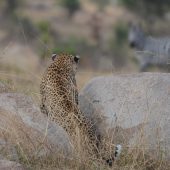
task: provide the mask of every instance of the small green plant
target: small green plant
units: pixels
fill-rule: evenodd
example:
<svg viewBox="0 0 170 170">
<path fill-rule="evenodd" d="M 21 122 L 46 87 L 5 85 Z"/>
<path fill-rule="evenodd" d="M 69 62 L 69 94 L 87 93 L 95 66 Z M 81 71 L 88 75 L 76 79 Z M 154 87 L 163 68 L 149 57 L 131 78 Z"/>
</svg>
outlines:
<svg viewBox="0 0 170 170">
<path fill-rule="evenodd" d="M 40 37 L 42 42 L 45 44 L 49 43 L 51 39 L 50 30 L 50 23 L 46 22 L 47 21 L 43 21 L 39 23 L 38 26 L 40 33 Z"/>
<path fill-rule="evenodd" d="M 59 54 L 58 53 L 64 52 L 74 54 L 76 54 L 76 44 L 77 44 L 74 39 L 70 39 L 66 42 L 64 42 L 60 44 L 56 47 L 54 47 L 53 51 L 52 49 L 53 53 Z"/>
<path fill-rule="evenodd" d="M 126 43 L 127 41 L 128 28 L 127 28 L 126 24 L 122 23 L 123 22 L 118 22 L 114 29 L 115 35 L 115 40 L 118 45 L 122 45 Z"/>
<path fill-rule="evenodd" d="M 42 21 L 38 23 L 38 27 L 41 32 L 48 32 L 49 31 L 50 23 L 46 21 Z"/>
<path fill-rule="evenodd" d="M 77 52 L 82 51 L 83 51 L 85 47 L 87 47 L 86 41 L 84 39 L 80 39 L 76 37 L 72 36 L 70 37 L 69 38 L 69 39 L 63 42 L 60 42 L 60 44 L 56 44 L 58 45 L 54 47 L 52 51 L 54 53 L 58 53 L 56 54 L 63 52 L 70 53 L 74 55 L 75 54 L 77 54 Z"/>
<path fill-rule="evenodd" d="M 66 47 L 62 46 L 64 47 L 57 47 L 52 50 L 52 52 L 58 54 L 63 52 L 67 53 L 76 54 L 75 49 L 71 47 Z"/>
</svg>

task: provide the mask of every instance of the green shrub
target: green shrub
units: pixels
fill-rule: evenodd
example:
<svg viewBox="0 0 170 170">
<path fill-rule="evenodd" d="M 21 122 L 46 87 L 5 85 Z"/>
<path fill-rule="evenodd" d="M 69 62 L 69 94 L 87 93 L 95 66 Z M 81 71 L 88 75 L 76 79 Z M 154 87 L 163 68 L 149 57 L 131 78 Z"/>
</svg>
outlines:
<svg viewBox="0 0 170 170">
<path fill-rule="evenodd" d="M 42 43 L 46 44 L 50 43 L 50 42 L 52 38 L 50 34 L 50 28 L 51 30 L 50 25 L 51 24 L 47 22 L 47 21 L 42 21 L 38 23 L 38 27 L 40 34 L 40 38 L 42 42 Z"/>
<path fill-rule="evenodd" d="M 115 43 L 116 41 L 117 45 L 122 45 L 126 43 L 127 41 L 128 28 L 127 25 L 121 22 L 118 22 L 114 29 L 115 39 Z"/>
<path fill-rule="evenodd" d="M 38 27 L 40 31 L 44 33 L 44 32 L 48 32 L 49 31 L 50 23 L 46 21 L 42 21 L 38 23 Z"/>
<path fill-rule="evenodd" d="M 75 54 L 76 54 L 75 50 L 76 51 L 74 48 L 70 47 L 66 47 L 62 46 L 64 47 L 57 47 L 52 50 L 52 52 L 57 54 L 65 52 L 63 53 L 69 53 L 74 55 Z"/>
</svg>

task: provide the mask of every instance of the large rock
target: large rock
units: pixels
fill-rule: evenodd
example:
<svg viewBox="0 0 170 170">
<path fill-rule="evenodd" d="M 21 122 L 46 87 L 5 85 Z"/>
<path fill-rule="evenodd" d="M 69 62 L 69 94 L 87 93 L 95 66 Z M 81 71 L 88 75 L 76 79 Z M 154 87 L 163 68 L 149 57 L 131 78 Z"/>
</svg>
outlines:
<svg viewBox="0 0 170 170">
<path fill-rule="evenodd" d="M 23 152 L 28 156 L 44 156 L 48 154 L 58 154 L 60 151 L 68 156 L 72 149 L 70 145 L 69 139 L 65 131 L 55 123 L 48 120 L 48 118 L 40 112 L 39 107 L 34 104 L 31 98 L 26 96 L 22 94 L 12 93 L 0 93 L 0 148 L 1 154 L 9 159 L 16 160 L 22 155 L 17 155 Z"/>
<path fill-rule="evenodd" d="M 0 170 L 24 170 L 25 168 L 20 164 L 12 161 L 4 160 L 0 160 Z"/>
<path fill-rule="evenodd" d="M 170 159 L 170 74 L 166 73 L 137 73 L 139 74 L 120 75 L 116 75 L 105 77 L 99 77 L 95 78 L 88 83 L 80 93 L 79 97 L 81 110 L 86 114 L 90 116 L 96 113 L 103 116 L 104 126 L 103 128 L 112 132 L 115 143 L 122 143 L 128 146 L 141 146 L 147 149 L 155 151 L 159 151 L 159 153 L 163 154 L 166 158 Z"/>
</svg>

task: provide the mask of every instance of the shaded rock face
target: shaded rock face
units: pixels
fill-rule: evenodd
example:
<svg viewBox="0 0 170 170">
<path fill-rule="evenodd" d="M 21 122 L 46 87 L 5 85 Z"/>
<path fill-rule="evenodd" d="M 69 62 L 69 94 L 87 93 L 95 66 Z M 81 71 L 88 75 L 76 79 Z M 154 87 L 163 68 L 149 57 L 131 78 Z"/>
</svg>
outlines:
<svg viewBox="0 0 170 170">
<path fill-rule="evenodd" d="M 103 115 L 105 124 L 103 128 L 108 130 L 108 131 L 112 130 L 111 133 L 116 143 L 123 143 L 129 146 L 142 146 L 146 148 L 146 149 L 150 148 L 152 150 L 159 150 L 166 158 L 170 159 L 170 74 L 166 73 L 139 73 L 139 74 L 108 76 L 109 77 L 99 77 L 92 80 L 85 86 L 80 93 L 79 98 L 80 108 L 86 115 L 90 116 L 96 113 Z"/>
<path fill-rule="evenodd" d="M 3 170 L 24 170 L 23 166 L 18 163 L 12 161 L 4 160 L 0 160 L 0 169 Z"/>
<path fill-rule="evenodd" d="M 0 93 L 0 147 L 1 153 L 0 153 L 3 157 L 7 157 L 9 159 L 16 160 L 22 155 L 17 154 L 22 150 L 27 153 L 28 156 L 45 156 L 49 154 L 61 153 L 67 155 L 71 153 L 72 149 L 70 145 L 69 139 L 65 131 L 55 123 L 48 120 L 48 118 L 40 112 L 39 107 L 34 104 L 30 97 L 28 97 L 22 94 L 12 93 Z"/>
</svg>

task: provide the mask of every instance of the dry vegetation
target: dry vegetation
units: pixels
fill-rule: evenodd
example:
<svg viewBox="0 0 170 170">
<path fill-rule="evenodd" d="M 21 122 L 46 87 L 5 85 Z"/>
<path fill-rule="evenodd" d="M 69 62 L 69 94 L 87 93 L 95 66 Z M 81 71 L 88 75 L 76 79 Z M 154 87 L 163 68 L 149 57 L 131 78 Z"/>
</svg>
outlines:
<svg viewBox="0 0 170 170">
<path fill-rule="evenodd" d="M 4 154 L 8 159 L 13 159 L 12 154 L 18 154 L 18 161 L 26 167 L 31 170 L 54 170 L 52 169 L 61 170 L 92 170 L 96 169 L 104 170 L 111 169 L 111 168 L 98 161 L 91 161 L 90 158 L 85 160 L 79 157 L 75 157 L 75 159 L 70 159 L 66 158 L 61 154 L 56 155 L 52 154 L 45 157 L 40 157 L 35 154 L 31 154 L 33 149 L 37 154 L 41 146 L 46 145 L 44 140 L 41 138 L 37 138 L 36 133 L 29 128 L 24 126 L 24 124 L 20 121 L 18 121 L 19 117 L 15 116 L 11 116 L 11 114 L 3 110 L 0 110 L 0 115 L 3 120 L 0 120 L 0 125 L 6 124 L 5 128 L 2 126 L 0 126 L 0 137 L 4 138 L 8 144 L 1 148 L 0 152 Z M 0 57 L 0 81 L 4 83 L 9 87 L 6 91 L 23 93 L 29 95 L 34 99 L 35 103 L 39 104 L 40 99 L 39 90 L 39 86 L 42 74 L 47 65 L 48 62 L 41 65 L 33 63 L 35 62 L 39 62 L 37 58 L 33 60 L 34 57 L 29 57 L 36 55 L 33 51 L 29 52 L 27 48 L 21 52 L 17 53 L 13 45 L 16 42 L 12 40 L 1 50 Z M 123 147 L 123 151 L 120 157 L 113 166 L 113 170 L 169 170 L 169 163 L 162 159 L 162 155 L 161 151 L 158 146 L 157 154 L 157 158 L 155 158 L 155 154 L 150 154 L 143 141 L 133 148 L 129 148 L 126 144 L 126 140 L 122 142 Z M 97 71 L 91 70 L 80 70 L 77 75 L 77 81 L 79 90 L 92 78 L 99 75 L 104 75 L 113 74 L 112 69 L 110 69 L 110 72 Z M 54 17 L 54 13 L 59 17 L 63 17 L 63 12 L 57 11 L 52 10 L 51 13 L 48 13 L 49 17 L 43 13 L 37 14 L 35 9 L 30 7 L 30 9 L 26 10 L 26 14 L 35 20 L 40 20 L 45 17 L 48 19 L 50 17 L 52 22 L 59 19 Z M 80 26 L 81 30 L 85 27 L 80 21 L 88 18 L 88 15 L 84 15 L 80 12 L 78 16 L 81 19 L 75 18 L 74 19 L 73 23 L 78 24 L 71 29 L 69 28 L 72 34 L 76 34 L 74 27 Z M 123 15 L 124 12 L 120 9 L 113 9 L 108 8 L 105 15 L 118 18 Z M 61 27 L 63 23 L 56 26 L 60 32 L 65 32 L 62 34 L 68 34 L 68 27 L 64 25 L 65 30 Z M 85 13 L 88 8 L 93 14 L 94 7 L 84 3 Z M 105 25 L 107 26 L 106 30 L 111 27 L 112 21 L 108 19 Z M 83 35 L 85 37 L 89 36 L 89 30 L 84 28 Z M 16 153 L 11 152 L 11 145 L 15 146 Z M 32 5 L 37 2 L 33 0 L 29 2 Z M 49 5 L 53 5 L 53 1 L 51 0 L 47 6 Z M 25 60 L 23 58 L 22 63 L 20 59 L 25 56 L 26 56 Z M 8 64 L 12 57 L 12 64 Z M 17 63 L 19 63 L 23 67 L 18 67 Z M 24 63 L 28 61 L 30 66 Z M 80 148 L 80 152 L 84 150 L 83 148 Z M 17 59 L 16 55 L 21 55 Z M 26 42 L 25 46 L 26 48 L 28 44 Z M 69 22 L 66 24 L 70 24 Z"/>
<path fill-rule="evenodd" d="M 44 140 L 42 144 L 42 139 L 37 139 L 36 133 L 30 129 L 25 127 L 22 123 L 17 124 L 19 122 L 17 117 L 11 117 L 10 113 L 4 112 L 2 109 L 0 112 L 1 116 L 8 125 L 8 127 L 4 130 L 1 128 L 0 136 L 5 138 L 8 144 L 5 148 L 1 149 L 1 153 L 3 153 L 7 158 L 12 160 L 12 154 L 18 154 L 18 161 L 23 164 L 29 169 L 45 170 L 58 169 L 69 169 L 67 170 L 75 169 L 79 170 L 86 169 L 91 170 L 98 169 L 105 170 L 110 168 L 103 164 L 98 162 L 92 161 L 89 159 L 84 160 L 79 157 L 73 159 L 63 158 L 65 157 L 61 154 L 56 155 L 52 154 L 46 157 L 39 157 L 38 154 L 31 154 L 34 149 L 34 153 L 38 153 L 40 147 L 44 147 L 42 146 L 46 144 Z M 134 148 L 126 148 L 125 146 L 123 152 L 119 159 L 115 162 L 114 167 L 115 170 L 169 170 L 168 166 L 169 162 L 163 161 L 161 157 L 161 152 L 159 152 L 160 156 L 160 160 L 155 160 L 153 157 L 155 156 L 148 156 L 148 150 L 139 145 Z M 9 145 L 14 145 L 17 153 L 13 153 Z M 36 138 L 36 143 L 35 141 Z"/>
<path fill-rule="evenodd" d="M 1 109 L 0 115 L 3 119 L 0 123 L 8 126 L 4 128 L 1 127 L 0 133 L 1 137 L 5 138 L 7 143 L 10 143 L 4 147 L 1 151 L 7 158 L 12 160 L 12 154 L 18 154 L 18 161 L 23 164 L 29 169 L 45 170 L 58 169 L 75 169 L 79 170 L 86 169 L 91 170 L 98 169 L 105 170 L 111 168 L 98 161 L 93 161 L 90 159 L 85 159 L 76 155 L 74 159 L 65 158 L 63 154 L 51 154 L 46 157 L 40 157 L 36 154 L 32 155 L 32 150 L 34 150 L 34 153 L 38 153 L 40 147 L 47 144 L 45 142 L 42 138 L 37 138 L 36 133 L 32 131 L 32 129 L 25 127 L 21 121 L 18 121 L 19 117 L 13 116 L 5 111 Z M 163 160 L 161 151 L 159 147 L 156 154 L 151 154 L 147 148 L 145 142 L 141 140 L 137 146 L 132 148 L 127 146 L 126 141 L 122 141 L 123 151 L 119 159 L 114 163 L 114 168 L 112 169 L 119 170 L 168 170 L 169 162 Z M 10 89 L 9 91 L 22 92 L 32 96 L 37 104 L 39 100 L 39 90 L 40 74 L 34 75 L 27 72 L 18 72 L 14 71 L 5 72 L 1 71 L 0 73 L 2 81 L 8 85 Z M 85 72 L 78 74 L 78 83 L 80 88 L 85 84 L 87 80 L 98 74 L 96 73 L 88 72 L 85 80 L 83 75 L 86 73 Z M 13 153 L 10 147 L 11 145 L 15 146 L 17 153 Z M 80 156 L 82 151 L 83 153 L 84 148 L 80 149 Z M 107 72 L 102 74 L 108 74 Z"/>
</svg>

